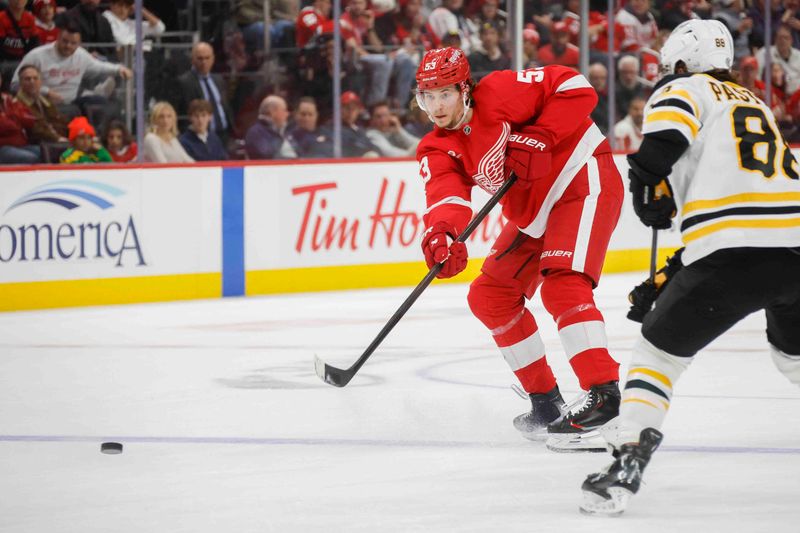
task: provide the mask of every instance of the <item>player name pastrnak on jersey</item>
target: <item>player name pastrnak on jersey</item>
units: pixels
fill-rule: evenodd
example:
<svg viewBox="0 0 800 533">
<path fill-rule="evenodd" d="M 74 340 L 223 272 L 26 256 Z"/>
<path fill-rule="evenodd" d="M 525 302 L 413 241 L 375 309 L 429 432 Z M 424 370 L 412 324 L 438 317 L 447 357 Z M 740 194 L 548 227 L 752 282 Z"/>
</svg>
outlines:
<svg viewBox="0 0 800 533">
<path fill-rule="evenodd" d="M 644 134 L 676 129 L 690 144 L 674 167 L 670 179 L 681 214 L 680 228 L 686 249 L 683 255 L 683 263 L 688 264 L 719 249 L 741 247 L 800 247 L 800 184 L 798 164 L 780 133 L 771 110 L 750 91 L 732 82 L 722 82 L 706 74 L 696 74 L 689 76 L 676 78 L 653 93 L 646 105 L 643 129 Z"/>
</svg>

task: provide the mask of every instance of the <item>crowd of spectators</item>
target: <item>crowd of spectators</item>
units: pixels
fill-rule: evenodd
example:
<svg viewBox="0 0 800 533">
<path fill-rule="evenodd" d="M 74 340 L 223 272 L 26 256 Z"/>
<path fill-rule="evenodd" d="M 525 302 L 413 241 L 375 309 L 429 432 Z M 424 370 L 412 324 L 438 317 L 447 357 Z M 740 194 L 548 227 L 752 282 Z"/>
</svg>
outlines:
<svg viewBox="0 0 800 533">
<path fill-rule="evenodd" d="M 334 29 L 331 0 L 203 0 L 199 18 L 193 2 L 144 0 L 146 130 L 142 147 L 137 148 L 123 102 L 124 86 L 131 90 L 130 46 L 135 42 L 134 0 L 0 0 L 0 163 L 78 162 L 143 160 L 162 163 L 243 159 L 327 158 L 334 156 L 333 123 Z M 344 157 L 405 157 L 413 154 L 419 139 L 431 129 L 430 121 L 413 99 L 414 73 L 425 49 L 456 45 L 466 52 L 476 81 L 496 70 L 511 68 L 511 49 L 506 0 L 341 0 L 341 148 Z M 644 103 L 658 77 L 658 51 L 673 27 L 690 18 L 718 18 L 732 31 L 735 47 L 735 67 L 743 86 L 769 101 L 788 140 L 800 139 L 800 0 L 773 0 L 773 39 L 765 43 L 764 0 L 615 0 L 614 45 L 609 58 L 608 2 L 589 0 L 589 68 L 587 76 L 600 98 L 592 117 L 620 150 L 636 150 L 640 141 Z M 579 57 L 580 0 L 524 0 L 523 64 L 526 69 L 556 63 L 578 68 Z M 772 63 L 768 88 L 764 68 L 768 53 Z M 170 41 L 179 52 L 169 52 L 163 44 Z M 609 64 L 614 64 L 614 80 L 609 80 Z M 181 41 L 178 34 L 189 34 L 192 38 Z"/>
</svg>

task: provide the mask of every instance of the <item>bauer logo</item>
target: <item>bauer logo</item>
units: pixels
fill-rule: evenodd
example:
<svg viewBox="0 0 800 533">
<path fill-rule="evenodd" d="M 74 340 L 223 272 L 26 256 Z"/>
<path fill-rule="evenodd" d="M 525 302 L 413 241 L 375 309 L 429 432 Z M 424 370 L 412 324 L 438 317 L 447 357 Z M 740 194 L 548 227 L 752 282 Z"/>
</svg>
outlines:
<svg viewBox="0 0 800 533">
<path fill-rule="evenodd" d="M 10 202 L 3 212 L 3 216 L 0 220 L 0 263 L 20 262 L 93 261 L 110 261 L 116 268 L 131 265 L 146 266 L 134 216 L 120 205 L 125 198 L 126 192 L 120 188 L 99 181 L 75 179 L 52 181 L 31 189 Z"/>
</svg>

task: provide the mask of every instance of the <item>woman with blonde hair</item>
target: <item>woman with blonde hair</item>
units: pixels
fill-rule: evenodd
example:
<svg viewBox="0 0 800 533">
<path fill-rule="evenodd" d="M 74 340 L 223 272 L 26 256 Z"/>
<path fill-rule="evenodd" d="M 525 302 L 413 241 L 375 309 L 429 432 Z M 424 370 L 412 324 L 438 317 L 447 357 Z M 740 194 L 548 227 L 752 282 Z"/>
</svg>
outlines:
<svg viewBox="0 0 800 533">
<path fill-rule="evenodd" d="M 145 135 L 143 143 L 143 152 L 144 160 L 149 162 L 168 163 L 195 162 L 193 158 L 188 155 L 178 140 L 177 117 L 175 110 L 170 103 L 162 101 L 155 104 L 151 110 L 150 117 L 149 132 Z"/>
</svg>

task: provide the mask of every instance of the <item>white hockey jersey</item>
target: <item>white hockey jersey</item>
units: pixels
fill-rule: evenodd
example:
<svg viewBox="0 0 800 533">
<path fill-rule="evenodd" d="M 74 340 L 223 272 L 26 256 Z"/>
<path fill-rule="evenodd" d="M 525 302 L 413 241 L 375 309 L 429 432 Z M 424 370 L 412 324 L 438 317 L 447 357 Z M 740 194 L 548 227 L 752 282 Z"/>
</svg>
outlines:
<svg viewBox="0 0 800 533">
<path fill-rule="evenodd" d="M 732 82 L 721 82 L 706 74 L 696 74 L 677 78 L 653 93 L 646 105 L 643 134 L 675 129 L 687 139 L 689 146 L 673 168 L 670 179 L 681 218 L 680 228 L 686 249 L 682 257 L 684 263 L 689 264 L 719 249 L 743 247 L 800 247 L 800 182 L 797 162 L 782 137 L 770 109 L 750 91 Z"/>
</svg>

